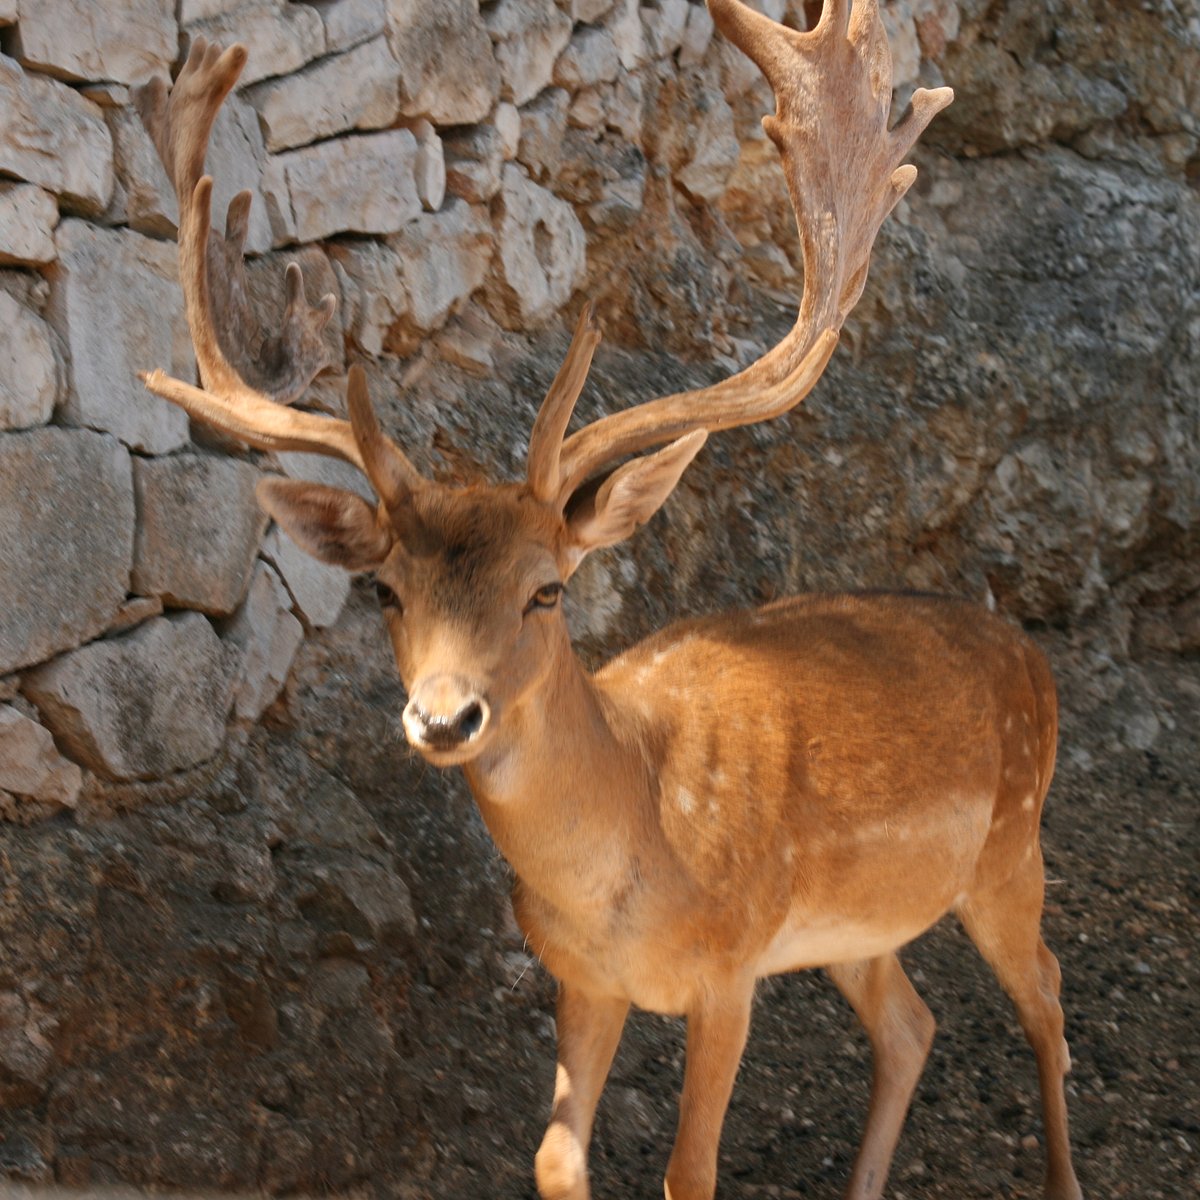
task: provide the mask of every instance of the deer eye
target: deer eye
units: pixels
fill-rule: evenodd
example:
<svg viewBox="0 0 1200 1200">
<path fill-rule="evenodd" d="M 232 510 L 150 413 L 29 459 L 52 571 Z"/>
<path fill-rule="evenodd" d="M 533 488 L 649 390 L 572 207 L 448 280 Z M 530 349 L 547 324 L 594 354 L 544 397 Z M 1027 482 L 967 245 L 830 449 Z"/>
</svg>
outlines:
<svg viewBox="0 0 1200 1200">
<path fill-rule="evenodd" d="M 541 586 L 531 597 L 524 610 L 526 614 L 536 609 L 551 609 L 556 606 L 563 591 L 563 583 L 555 582 Z"/>
<path fill-rule="evenodd" d="M 388 584 L 377 578 L 374 581 L 374 588 L 381 607 L 385 610 L 392 609 L 401 612 L 402 606 L 397 594 Z"/>
</svg>

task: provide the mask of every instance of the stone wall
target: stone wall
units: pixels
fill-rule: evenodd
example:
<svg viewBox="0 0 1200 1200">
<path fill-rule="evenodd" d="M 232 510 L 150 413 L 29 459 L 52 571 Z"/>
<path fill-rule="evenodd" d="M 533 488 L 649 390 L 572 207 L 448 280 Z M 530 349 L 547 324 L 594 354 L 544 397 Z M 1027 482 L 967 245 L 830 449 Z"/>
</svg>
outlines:
<svg viewBox="0 0 1200 1200">
<path fill-rule="evenodd" d="M 331 290 L 341 301 L 327 341 L 336 368 L 313 389 L 317 402 L 338 409 L 346 361 L 367 358 L 379 393 L 414 397 L 394 422 L 433 469 L 516 468 L 532 408 L 518 355 L 551 362 L 557 343 L 531 349 L 518 335 L 559 324 L 587 293 L 598 299 L 608 336 L 635 356 L 627 376 L 654 378 L 665 354 L 727 371 L 760 351 L 799 290 L 795 236 L 774 156 L 756 123 L 770 95 L 754 67 L 717 38 L 704 6 L 684 0 L 452 0 L 434 5 L 380 0 L 146 0 L 79 13 L 76 0 L 5 4 L 0 98 L 0 308 L 12 351 L 0 360 L 0 720 L 0 806 L 22 819 L 71 806 L 88 777 L 115 782 L 159 778 L 212 759 L 230 722 L 255 722 L 279 691 L 304 632 L 336 623 L 349 581 L 301 556 L 256 513 L 252 489 L 261 469 L 330 474 L 303 456 L 235 457 L 137 384 L 139 368 L 194 372 L 171 246 L 175 200 L 130 102 L 129 85 L 170 69 L 194 34 L 248 44 L 250 62 L 217 127 L 210 162 L 220 207 L 242 186 L 255 194 L 248 244 L 264 311 L 275 312 L 281 266 L 297 258 L 313 298 Z M 1196 31 L 1171 9 L 1102 7 L 1125 39 L 1119 52 L 1098 46 L 1086 4 L 986 6 L 971 0 L 898 0 L 886 6 L 899 104 L 917 83 L 954 82 L 961 99 L 930 131 L 921 185 L 884 231 L 871 285 L 812 420 L 766 430 L 767 462 L 736 486 L 753 498 L 764 589 L 867 582 L 967 590 L 1029 620 L 1066 621 L 1101 609 L 1153 647 L 1196 649 L 1196 403 Z M 698 537 L 678 565 L 687 592 L 706 550 Z M 619 606 L 611 567 L 599 566 L 601 608 Z M 807 6 L 770 0 L 770 13 L 802 26 Z M 805 494 L 823 522 L 778 497 Z M 485 389 L 503 404 L 470 408 Z"/>
<path fill-rule="evenodd" d="M 296 1095 L 335 1095 L 339 1070 L 402 1126 L 430 1078 L 383 1046 L 419 1007 L 434 1022 L 451 981 L 479 966 L 467 949 L 436 977 L 421 949 L 405 871 L 417 876 L 421 929 L 494 924 L 495 870 L 480 840 L 460 848 L 460 817 L 440 815 L 449 787 L 382 752 L 400 703 L 381 631 L 347 578 L 300 555 L 256 510 L 253 484 L 265 469 L 362 486 L 353 471 L 302 455 L 256 456 L 227 445 L 140 389 L 138 369 L 194 370 L 173 264 L 174 199 L 129 100 L 130 85 L 174 67 L 194 33 L 250 46 L 249 67 L 219 121 L 210 162 L 220 207 L 241 187 L 254 191 L 251 283 L 267 315 L 278 311 L 283 266 L 300 261 L 311 297 L 339 297 L 327 344 L 336 366 L 312 388 L 316 407 L 342 412 L 346 364 L 363 361 L 384 420 L 424 469 L 448 479 L 519 472 L 528 431 L 584 296 L 596 299 L 607 340 L 580 408 L 583 416 L 721 376 L 755 357 L 790 325 L 800 284 L 796 240 L 778 166 L 757 122 L 771 101 L 753 66 L 716 36 L 703 5 L 682 0 L 126 0 L 0 0 L 0 446 L 0 949 L 0 1108 L 22 1132 L 15 1175 L 72 1182 L 95 1177 L 276 1189 L 349 1185 L 371 1170 L 398 1179 L 422 1157 L 420 1139 L 349 1166 L 342 1146 L 377 1134 L 319 1108 L 286 1110 L 258 1069 L 268 1057 Z M 1200 117 L 1200 25 L 1187 4 L 1106 0 L 893 0 L 885 5 L 900 105 L 917 85 L 954 84 L 960 96 L 919 148 L 920 181 L 883 229 L 865 295 L 819 390 L 790 418 L 712 439 L 663 514 L 631 543 L 588 560 L 572 584 L 571 617 L 584 654 L 599 657 L 675 616 L 817 587 L 913 587 L 962 592 L 1074 640 L 1081 683 L 1096 706 L 1133 696 L 1114 735 L 1144 749 L 1172 717 L 1138 673 L 1138 655 L 1200 651 Z M 105 1047 L 121 1044 L 138 1058 L 145 1110 L 113 1115 Z M 323 1044 L 322 1020 L 352 1022 L 365 1023 L 351 1063 Z M 233 1123 L 201 1127 L 200 1080 Z M 801 27 L 812 4 L 763 0 L 762 8 Z M 136 1021 L 126 960 L 153 981 Z M 252 1161 L 242 1089 L 263 1098 Z M 146 1134 L 177 1096 L 180 1134 Z M 185 797 L 166 821 L 150 802 Z M 24 878 L 9 905 L 8 869 Z"/>
</svg>

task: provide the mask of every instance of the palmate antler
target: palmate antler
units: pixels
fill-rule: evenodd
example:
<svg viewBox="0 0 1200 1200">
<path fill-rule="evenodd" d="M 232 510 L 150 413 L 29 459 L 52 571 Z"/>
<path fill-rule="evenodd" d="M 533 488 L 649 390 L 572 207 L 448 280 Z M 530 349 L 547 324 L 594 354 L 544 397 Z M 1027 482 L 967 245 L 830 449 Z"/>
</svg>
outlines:
<svg viewBox="0 0 1200 1200">
<path fill-rule="evenodd" d="M 775 91 L 776 113 L 763 119 L 764 128 L 779 149 L 802 242 L 804 286 L 797 322 L 784 340 L 749 367 L 714 386 L 662 397 L 600 419 L 569 437 L 562 448 L 560 492 L 568 496 L 585 479 L 613 460 L 701 428 L 712 432 L 770 419 L 797 405 L 817 382 L 833 351 L 843 322 L 863 292 L 873 242 L 884 219 L 916 179 L 916 168 L 901 162 L 935 114 L 953 100 L 952 89 L 916 90 L 908 116 L 890 132 L 892 58 L 876 0 L 843 0 L 826 0 L 819 23 L 811 32 L 791 31 L 735 0 L 707 0 L 717 28 L 758 65 Z"/>
<path fill-rule="evenodd" d="M 769 419 L 797 405 L 815 384 L 833 352 L 843 322 L 863 290 L 873 241 L 883 221 L 916 178 L 916 168 L 901 162 L 933 116 L 953 98 L 949 88 L 916 91 L 908 116 L 890 132 L 891 57 L 876 1 L 827 0 L 819 24 L 807 34 L 786 29 L 736 0 L 707 0 L 718 28 L 761 67 L 776 95 L 776 113 L 763 123 L 780 152 L 801 237 L 805 283 L 796 324 L 786 338 L 751 366 L 714 386 L 662 397 L 600 419 L 569 437 L 564 435 L 600 336 L 589 304 L 584 308 L 564 363 L 547 394 L 531 435 L 527 475 L 534 496 L 561 509 L 584 482 L 621 458 L 701 430 L 716 431 Z M 285 322 L 278 336 L 264 336 L 249 313 L 241 257 L 251 197 L 243 192 L 230 205 L 224 239 L 210 229 L 211 178 L 201 175 L 213 121 L 246 62 L 243 47 L 221 50 L 197 38 L 173 88 L 158 80 L 139 91 L 139 106 L 180 199 L 180 272 L 204 390 L 154 371 L 144 378 L 149 389 L 254 447 L 311 451 L 345 459 L 364 471 L 389 509 L 400 506 L 424 481 L 397 445 L 382 433 L 370 407 L 361 370 L 350 371 L 350 423 L 287 409 L 325 364 L 319 334 L 334 311 L 332 295 L 311 309 L 305 301 L 299 267 L 288 266 Z"/>
</svg>

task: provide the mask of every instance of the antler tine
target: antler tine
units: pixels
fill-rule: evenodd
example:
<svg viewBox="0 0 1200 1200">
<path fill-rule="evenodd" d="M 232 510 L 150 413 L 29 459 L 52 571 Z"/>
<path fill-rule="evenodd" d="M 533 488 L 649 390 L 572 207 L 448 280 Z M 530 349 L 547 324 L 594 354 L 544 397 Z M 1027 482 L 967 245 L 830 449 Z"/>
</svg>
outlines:
<svg viewBox="0 0 1200 1200">
<path fill-rule="evenodd" d="M 248 55 L 238 44 L 224 50 L 197 36 L 173 87 L 156 78 L 134 92 L 139 110 L 176 191 L 180 209 L 179 242 L 180 280 L 204 391 L 157 371 L 141 376 L 149 390 L 257 448 L 303 450 L 345 459 L 366 473 L 385 501 L 396 493 L 397 479 L 412 487 L 421 478 L 396 445 L 384 438 L 377 425 L 361 420 L 355 424 L 287 409 L 329 361 L 320 336 L 336 308 L 336 297 L 327 294 L 315 307 L 307 304 L 300 267 L 290 263 L 285 274 L 285 310 L 278 335 L 264 335 L 248 303 L 242 253 L 249 226 L 251 193 L 238 193 L 227 208 L 224 238 L 211 228 L 212 178 L 202 174 L 211 133 L 222 103 L 236 84 Z M 356 389 L 362 408 L 366 393 L 361 379 Z"/>
<path fill-rule="evenodd" d="M 357 363 L 349 371 L 347 398 L 354 439 L 361 453 L 364 471 L 378 495 L 389 510 L 399 510 L 423 482 L 422 478 L 396 445 L 383 433 L 369 398 L 365 372 Z"/>
<path fill-rule="evenodd" d="M 917 170 L 900 162 L 933 116 L 954 98 L 950 88 L 916 92 L 911 113 L 892 131 L 887 130 L 891 96 L 891 57 L 876 0 L 826 0 L 820 21 L 809 33 L 787 29 L 736 0 L 707 0 L 717 27 L 762 68 L 776 96 L 776 113 L 763 119 L 765 130 L 778 147 L 801 238 L 804 284 L 796 325 L 780 343 L 743 371 L 710 387 L 651 400 L 635 408 L 607 416 L 567 438 L 560 453 L 561 493 L 566 495 L 606 463 L 701 427 L 713 431 L 769 419 L 798 404 L 816 383 L 836 343 L 838 331 L 863 290 L 873 242 L 882 223 L 915 178 Z"/>
<path fill-rule="evenodd" d="M 577 323 L 568 352 L 546 395 L 531 432 L 527 462 L 527 480 L 532 491 L 538 499 L 548 502 L 555 501 L 560 489 L 560 456 L 566 429 L 578 398 L 583 389 L 594 353 L 602 338 L 591 301 L 584 305 Z"/>
</svg>

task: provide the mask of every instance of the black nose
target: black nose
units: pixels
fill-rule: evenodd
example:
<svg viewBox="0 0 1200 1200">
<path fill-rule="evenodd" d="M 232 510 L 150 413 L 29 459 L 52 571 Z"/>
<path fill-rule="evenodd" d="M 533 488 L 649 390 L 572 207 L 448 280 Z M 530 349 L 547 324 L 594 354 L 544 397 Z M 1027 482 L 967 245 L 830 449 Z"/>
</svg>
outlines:
<svg viewBox="0 0 1200 1200">
<path fill-rule="evenodd" d="M 453 749 L 470 739 L 481 729 L 484 716 L 481 704 L 473 699 L 451 716 L 432 716 L 415 703 L 411 704 L 411 711 L 419 725 L 423 741 L 432 748 L 443 750 Z"/>
</svg>

